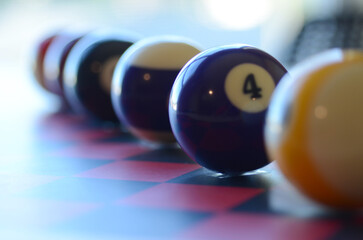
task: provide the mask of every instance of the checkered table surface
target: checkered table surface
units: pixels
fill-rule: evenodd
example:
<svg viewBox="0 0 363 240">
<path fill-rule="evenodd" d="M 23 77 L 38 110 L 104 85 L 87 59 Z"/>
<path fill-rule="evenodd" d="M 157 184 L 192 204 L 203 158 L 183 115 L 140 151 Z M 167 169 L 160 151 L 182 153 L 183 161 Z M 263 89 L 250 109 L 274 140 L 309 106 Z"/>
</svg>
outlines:
<svg viewBox="0 0 363 240">
<path fill-rule="evenodd" d="M 313 203 L 297 193 L 283 178 L 273 164 L 253 174 L 230 178 L 223 177 L 208 171 L 196 164 L 177 147 L 158 147 L 143 143 L 129 135 L 109 126 L 101 126 L 74 115 L 62 113 L 55 113 L 42 116 L 30 126 L 18 146 L 15 142 L 13 148 L 2 149 L 0 173 L 0 239 L 7 239 L 211 239 L 333 239 L 363 239 L 363 215 L 359 213 L 330 211 Z"/>
</svg>

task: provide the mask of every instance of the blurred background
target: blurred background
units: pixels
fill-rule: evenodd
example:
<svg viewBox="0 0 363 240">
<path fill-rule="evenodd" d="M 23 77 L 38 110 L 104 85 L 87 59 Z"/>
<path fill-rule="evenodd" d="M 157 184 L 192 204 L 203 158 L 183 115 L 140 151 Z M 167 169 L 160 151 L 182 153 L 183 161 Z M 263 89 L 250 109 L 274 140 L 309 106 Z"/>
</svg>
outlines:
<svg viewBox="0 0 363 240">
<path fill-rule="evenodd" d="M 163 34 L 173 34 L 188 37 L 198 42 L 205 48 L 236 43 L 243 43 L 256 46 L 268 52 L 287 65 L 304 58 L 310 48 L 312 53 L 319 50 L 313 48 L 314 43 L 325 42 L 324 37 L 316 38 L 306 37 L 302 52 L 304 56 L 291 60 L 291 54 L 297 54 L 296 49 L 290 50 L 297 44 L 296 40 L 306 23 L 320 19 L 326 19 L 336 15 L 344 15 L 359 14 L 363 8 L 363 1 L 359 0 L 224 0 L 75 0 L 0 0 L 0 70 L 2 74 L 2 89 L 0 93 L 8 98 L 10 102 L 0 105 L 14 110 L 18 104 L 22 106 L 25 102 L 20 100 L 27 99 L 26 105 L 49 105 L 49 98 L 43 98 L 44 93 L 31 77 L 32 52 L 36 44 L 45 36 L 60 29 L 69 28 L 86 30 L 103 27 L 107 27 L 134 32 L 144 37 Z M 323 24 L 317 32 L 329 32 L 337 30 Z M 355 31 L 361 34 L 361 22 Z M 318 44 L 317 48 L 333 47 L 329 42 L 330 46 L 323 46 Z"/>
<path fill-rule="evenodd" d="M 291 33 L 303 20 L 304 8 L 302 0 L 291 1 L 285 0 L 204 0 L 99 0 L 81 0 L 75 1 L 65 0 L 37 0 L 33 1 L 17 0 L 1 0 L 0 29 L 3 36 L 1 40 L 0 51 L 6 54 L 6 58 L 15 58 L 29 51 L 36 42 L 46 34 L 60 29 L 69 27 L 83 29 L 90 29 L 100 27 L 111 27 L 135 32 L 145 36 L 164 34 L 176 34 L 192 38 L 199 42 L 207 48 L 220 45 L 234 43 L 245 43 L 267 48 L 271 47 L 268 43 L 278 37 L 275 31 L 283 31 L 278 34 Z"/>
</svg>

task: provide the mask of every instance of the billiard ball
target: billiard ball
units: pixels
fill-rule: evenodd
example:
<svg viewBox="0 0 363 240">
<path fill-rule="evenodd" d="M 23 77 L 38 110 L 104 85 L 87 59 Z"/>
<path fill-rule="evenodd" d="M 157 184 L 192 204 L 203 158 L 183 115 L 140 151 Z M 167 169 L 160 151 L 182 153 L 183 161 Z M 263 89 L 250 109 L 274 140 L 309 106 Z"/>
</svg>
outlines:
<svg viewBox="0 0 363 240">
<path fill-rule="evenodd" d="M 213 48 L 200 53 L 187 63 L 177 77 L 172 89 L 170 97 L 169 112 L 170 121 L 173 132 L 182 149 L 195 161 L 206 168 L 223 174 L 226 176 L 237 175 L 263 167 L 269 163 L 265 149 L 263 138 L 263 129 L 266 111 L 272 92 L 279 81 L 286 72 L 285 68 L 274 58 L 265 52 L 251 46 L 237 44 Z"/>
<path fill-rule="evenodd" d="M 64 101 L 63 84 L 63 72 L 65 61 L 69 53 L 72 48 L 80 39 L 83 34 L 76 32 L 67 30 L 69 31 L 63 31 L 57 35 L 50 46 L 44 56 L 44 67 L 43 71 L 44 75 L 44 84 L 49 91 L 59 96 Z"/>
<path fill-rule="evenodd" d="M 51 44 L 57 36 L 59 34 L 55 33 L 49 35 L 41 40 L 35 49 L 34 53 L 33 54 L 32 66 L 34 78 L 35 78 L 40 86 L 47 91 L 48 91 L 46 84 L 45 86 L 44 71 L 44 58 Z"/>
<path fill-rule="evenodd" d="M 190 40 L 174 36 L 161 36 L 155 37 L 147 38 L 138 42 L 128 50 L 121 58 L 115 70 L 112 85 L 112 97 L 113 105 L 118 116 L 126 128 L 136 136 L 143 140 L 160 143 L 171 143 L 176 141 L 171 131 L 168 115 L 168 104 L 170 91 L 173 83 L 177 75 L 186 62 L 200 52 L 199 47 Z"/>
<path fill-rule="evenodd" d="M 363 102 L 363 52 L 335 49 L 316 56 L 298 65 L 291 70 L 290 75 L 283 78 L 272 97 L 266 121 L 265 132 L 266 144 L 270 158 L 276 161 L 283 174 L 303 193 L 321 203 L 340 208 L 363 208 L 363 113 L 359 107 Z"/>
<path fill-rule="evenodd" d="M 106 30 L 98 30 L 87 34 L 80 39 L 73 47 L 70 51 L 65 63 L 63 75 L 63 87 L 66 98 L 73 110 L 78 113 L 90 116 L 98 120 L 119 123 L 112 107 L 110 92 L 112 76 L 115 65 L 120 57 L 137 39 L 133 34 L 127 34 Z"/>
</svg>

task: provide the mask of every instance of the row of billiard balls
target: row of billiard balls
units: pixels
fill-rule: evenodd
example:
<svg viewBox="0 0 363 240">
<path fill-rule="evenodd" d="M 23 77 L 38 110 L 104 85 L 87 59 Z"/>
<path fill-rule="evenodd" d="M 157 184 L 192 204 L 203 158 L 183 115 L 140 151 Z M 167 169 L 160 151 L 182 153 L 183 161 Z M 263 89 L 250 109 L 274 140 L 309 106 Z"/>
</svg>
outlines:
<svg viewBox="0 0 363 240">
<path fill-rule="evenodd" d="M 240 44 L 217 47 L 201 51 L 199 45 L 188 39 L 172 36 L 153 37 L 139 40 L 131 36 L 114 32 L 96 31 L 84 35 L 62 32 L 45 39 L 38 47 L 35 71 L 38 81 L 45 89 L 58 95 L 76 112 L 93 116 L 104 121 L 119 122 L 137 137 L 151 142 L 169 143 L 177 141 L 183 150 L 194 160 L 208 169 L 228 175 L 237 175 L 260 168 L 269 163 L 269 157 L 276 160 L 281 170 L 299 189 L 321 202 L 338 207 L 361 207 L 363 202 L 363 153 L 360 146 L 363 142 L 363 115 L 349 104 L 358 104 L 363 102 L 360 91 L 363 86 L 362 74 L 363 58 L 361 52 L 336 50 L 318 56 L 298 66 L 288 74 L 283 65 L 267 53 L 254 47 Z"/>
</svg>

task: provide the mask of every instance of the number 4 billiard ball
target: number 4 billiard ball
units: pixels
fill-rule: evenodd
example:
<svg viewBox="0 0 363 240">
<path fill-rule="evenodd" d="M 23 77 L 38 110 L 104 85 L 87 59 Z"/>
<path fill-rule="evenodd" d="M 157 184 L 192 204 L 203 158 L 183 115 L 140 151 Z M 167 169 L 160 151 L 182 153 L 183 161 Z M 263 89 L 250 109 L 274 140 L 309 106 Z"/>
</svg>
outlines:
<svg viewBox="0 0 363 240">
<path fill-rule="evenodd" d="M 263 167 L 269 163 L 265 149 L 263 137 L 263 129 L 266 111 L 269 104 L 270 97 L 276 85 L 286 72 L 285 68 L 274 58 L 265 52 L 253 47 L 244 45 L 229 45 L 208 50 L 199 54 L 186 64 L 177 77 L 171 92 L 169 104 L 169 116 L 172 129 L 175 136 L 182 149 L 193 159 L 201 165 L 211 170 L 229 175 L 236 175 Z"/>
</svg>

